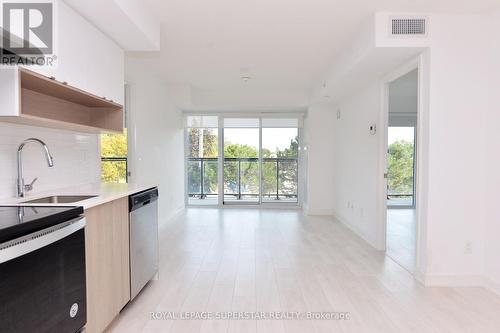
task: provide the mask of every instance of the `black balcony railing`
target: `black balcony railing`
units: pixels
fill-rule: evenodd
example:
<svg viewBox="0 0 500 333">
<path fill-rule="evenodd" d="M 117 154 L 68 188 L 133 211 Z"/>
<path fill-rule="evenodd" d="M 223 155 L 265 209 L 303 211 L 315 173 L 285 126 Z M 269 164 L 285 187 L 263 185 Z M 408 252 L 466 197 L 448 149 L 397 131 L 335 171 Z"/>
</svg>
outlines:
<svg viewBox="0 0 500 333">
<path fill-rule="evenodd" d="M 388 207 L 389 206 L 414 206 L 415 204 L 414 197 L 413 193 L 397 193 L 391 192 L 387 194 Z"/>
<path fill-rule="evenodd" d="M 279 157 L 281 158 L 262 158 L 262 195 L 263 201 L 270 201 L 281 200 L 296 201 L 298 189 L 298 158 Z M 224 158 L 224 165 L 223 179 L 224 189 L 224 198 L 228 200 L 258 200 L 260 194 L 259 173 L 259 158 Z M 188 158 L 188 195 L 192 198 L 204 199 L 218 195 L 218 158 Z"/>
</svg>

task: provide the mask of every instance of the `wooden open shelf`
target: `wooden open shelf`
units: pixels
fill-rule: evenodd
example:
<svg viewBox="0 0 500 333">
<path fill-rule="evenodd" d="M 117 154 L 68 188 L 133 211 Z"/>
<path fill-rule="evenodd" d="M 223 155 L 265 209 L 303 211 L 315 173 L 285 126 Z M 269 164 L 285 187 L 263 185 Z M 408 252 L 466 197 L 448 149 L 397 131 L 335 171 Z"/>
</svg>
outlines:
<svg viewBox="0 0 500 333">
<path fill-rule="evenodd" d="M 38 126 L 52 127 L 87 132 L 123 132 L 123 109 L 122 105 L 71 86 L 65 83 L 54 80 L 25 69 L 19 69 L 20 113 L 19 117 L 10 117 L 17 118 L 15 122 Z"/>
</svg>

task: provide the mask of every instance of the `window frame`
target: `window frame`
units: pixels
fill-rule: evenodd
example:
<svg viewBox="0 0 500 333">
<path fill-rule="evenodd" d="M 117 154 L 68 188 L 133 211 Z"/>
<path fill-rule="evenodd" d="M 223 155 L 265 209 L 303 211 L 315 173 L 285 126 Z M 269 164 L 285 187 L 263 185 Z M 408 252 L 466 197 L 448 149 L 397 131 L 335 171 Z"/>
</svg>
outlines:
<svg viewBox="0 0 500 333">
<path fill-rule="evenodd" d="M 193 116 L 218 116 L 218 203 L 209 206 L 212 207 L 253 207 L 280 208 L 284 207 L 297 208 L 302 208 L 304 197 L 304 188 L 305 184 L 303 172 L 305 169 L 303 165 L 305 149 L 303 143 L 304 112 L 282 112 L 276 113 L 272 112 L 268 113 L 239 113 L 193 112 L 186 112 L 183 114 L 185 163 L 184 172 L 185 203 L 186 207 L 203 207 L 204 205 L 189 204 L 188 183 L 188 175 L 187 171 L 188 163 L 188 117 Z M 259 124 L 259 199 L 257 203 L 246 204 L 242 202 L 238 202 L 224 203 L 223 177 L 224 155 L 224 118 L 259 118 Z M 262 201 L 262 165 L 263 161 L 262 154 L 262 120 L 267 118 L 271 119 L 290 118 L 297 118 L 297 123 L 298 145 L 297 168 L 297 200 L 292 202 Z M 265 126 L 267 128 L 273 128 L 275 127 Z"/>
</svg>

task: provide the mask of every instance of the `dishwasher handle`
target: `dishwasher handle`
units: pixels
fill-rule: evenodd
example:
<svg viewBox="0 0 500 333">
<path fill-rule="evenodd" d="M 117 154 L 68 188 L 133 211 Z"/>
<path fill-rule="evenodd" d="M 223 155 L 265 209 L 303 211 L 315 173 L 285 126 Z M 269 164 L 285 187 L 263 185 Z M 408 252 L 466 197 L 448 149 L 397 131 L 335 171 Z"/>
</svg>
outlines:
<svg viewBox="0 0 500 333">
<path fill-rule="evenodd" d="M 158 192 L 158 188 L 155 187 L 129 196 L 129 211 L 131 212 L 149 204 L 157 200 L 159 195 Z"/>
</svg>

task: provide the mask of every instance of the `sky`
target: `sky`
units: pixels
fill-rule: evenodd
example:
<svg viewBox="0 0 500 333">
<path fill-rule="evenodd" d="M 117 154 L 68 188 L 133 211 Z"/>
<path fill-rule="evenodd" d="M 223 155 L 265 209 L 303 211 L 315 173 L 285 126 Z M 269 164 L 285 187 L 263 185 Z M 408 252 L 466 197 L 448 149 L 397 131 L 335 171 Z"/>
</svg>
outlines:
<svg viewBox="0 0 500 333">
<path fill-rule="evenodd" d="M 399 141 L 403 140 L 409 142 L 413 142 L 414 140 L 414 128 L 412 127 L 389 127 L 388 136 L 388 143 L 389 145 L 397 141 Z"/>
<path fill-rule="evenodd" d="M 291 140 L 297 136 L 297 128 L 262 128 L 262 144 L 263 148 L 275 151 L 276 147 L 282 150 L 289 147 Z M 225 128 L 224 131 L 225 141 L 229 141 L 232 143 L 244 144 L 256 147 L 258 150 L 259 140 L 259 128 Z"/>
</svg>

